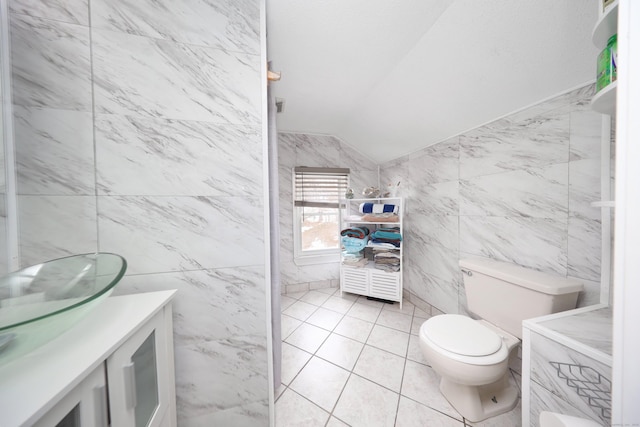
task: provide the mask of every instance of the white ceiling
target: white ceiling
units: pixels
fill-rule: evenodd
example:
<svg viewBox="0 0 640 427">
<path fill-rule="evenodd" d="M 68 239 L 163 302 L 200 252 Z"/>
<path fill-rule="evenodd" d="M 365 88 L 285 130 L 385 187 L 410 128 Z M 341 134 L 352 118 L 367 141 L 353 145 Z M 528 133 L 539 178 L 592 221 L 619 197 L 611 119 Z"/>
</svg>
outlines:
<svg viewBox="0 0 640 427">
<path fill-rule="evenodd" d="M 267 5 L 267 28 L 268 54 L 272 70 L 282 72 L 282 80 L 272 85 L 275 97 L 285 99 L 285 111 L 278 115 L 278 131 L 329 134 L 334 135 L 377 162 L 383 162 L 410 153 L 567 90 L 594 80 L 597 49 L 591 44 L 591 32 L 597 18 L 597 0 L 268 0 Z"/>
</svg>

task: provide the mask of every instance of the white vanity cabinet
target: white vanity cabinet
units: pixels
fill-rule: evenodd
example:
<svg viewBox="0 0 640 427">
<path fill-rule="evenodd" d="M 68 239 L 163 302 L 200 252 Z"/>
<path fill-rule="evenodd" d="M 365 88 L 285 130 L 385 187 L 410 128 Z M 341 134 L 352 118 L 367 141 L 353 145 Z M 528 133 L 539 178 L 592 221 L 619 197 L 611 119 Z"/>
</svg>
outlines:
<svg viewBox="0 0 640 427">
<path fill-rule="evenodd" d="M 108 298 L 71 329 L 56 339 L 19 359 L 0 366 L 0 427 L 32 426 L 39 427 L 127 427 L 132 426 L 167 427 L 176 426 L 176 414 L 171 301 L 176 291 L 164 291 Z"/>
<path fill-rule="evenodd" d="M 611 425 L 611 403 L 612 385 L 611 381 L 612 353 L 612 311 L 610 307 L 600 304 L 523 321 L 523 330 L 522 413 L 523 425 L 534 427 L 538 427 L 540 412 L 549 411 L 591 420 L 601 425 Z"/>
</svg>

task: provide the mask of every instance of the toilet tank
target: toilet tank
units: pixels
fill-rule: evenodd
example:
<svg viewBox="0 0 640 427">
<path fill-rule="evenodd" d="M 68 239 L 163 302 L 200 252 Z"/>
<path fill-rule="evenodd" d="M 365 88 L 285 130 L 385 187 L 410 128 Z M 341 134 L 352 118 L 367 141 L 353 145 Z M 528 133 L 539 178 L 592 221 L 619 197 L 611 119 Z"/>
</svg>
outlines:
<svg viewBox="0 0 640 427">
<path fill-rule="evenodd" d="M 579 292 L 583 290 L 583 283 L 578 280 L 544 273 L 513 264 L 480 257 L 461 259 L 459 263 L 462 270 L 468 308 L 471 313 L 522 339 L 522 320 L 537 317 L 575 308 Z"/>
</svg>

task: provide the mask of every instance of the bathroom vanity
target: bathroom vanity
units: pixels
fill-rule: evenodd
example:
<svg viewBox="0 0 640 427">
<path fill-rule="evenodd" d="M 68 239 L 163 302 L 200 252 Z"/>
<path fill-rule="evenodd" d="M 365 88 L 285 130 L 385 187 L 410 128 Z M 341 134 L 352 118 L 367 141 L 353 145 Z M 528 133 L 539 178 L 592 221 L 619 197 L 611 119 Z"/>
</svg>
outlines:
<svg viewBox="0 0 640 427">
<path fill-rule="evenodd" d="M 612 312 L 611 307 L 601 304 L 523 321 L 523 375 L 522 396 L 523 426 L 539 427 L 539 413 L 545 410 L 593 420 L 602 425 L 611 425 Z"/>
<path fill-rule="evenodd" d="M 176 291 L 163 291 L 107 298 L 79 323 L 55 339 L 16 360 L 0 365 L 0 426 L 12 427 L 27 426 L 47 427 L 60 426 L 105 427 L 109 425 L 123 427 L 143 425 L 167 427 L 176 426 L 176 414 L 171 301 Z"/>
</svg>

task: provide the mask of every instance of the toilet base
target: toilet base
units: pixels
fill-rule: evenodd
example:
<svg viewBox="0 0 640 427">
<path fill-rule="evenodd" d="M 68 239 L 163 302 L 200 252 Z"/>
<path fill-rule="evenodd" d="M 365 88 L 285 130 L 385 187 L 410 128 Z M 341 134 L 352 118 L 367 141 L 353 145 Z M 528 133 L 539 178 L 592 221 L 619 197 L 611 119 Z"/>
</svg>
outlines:
<svg viewBox="0 0 640 427">
<path fill-rule="evenodd" d="M 518 390 L 510 384 L 508 379 L 509 371 L 499 380 L 491 384 L 480 386 L 471 386 L 459 384 L 442 377 L 440 384 L 440 390 L 445 397 L 454 408 L 466 419 L 472 422 L 478 422 L 497 415 L 510 411 L 517 405 L 518 397 Z"/>
</svg>

